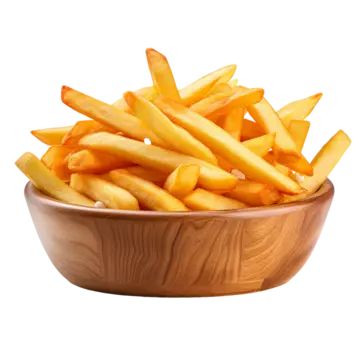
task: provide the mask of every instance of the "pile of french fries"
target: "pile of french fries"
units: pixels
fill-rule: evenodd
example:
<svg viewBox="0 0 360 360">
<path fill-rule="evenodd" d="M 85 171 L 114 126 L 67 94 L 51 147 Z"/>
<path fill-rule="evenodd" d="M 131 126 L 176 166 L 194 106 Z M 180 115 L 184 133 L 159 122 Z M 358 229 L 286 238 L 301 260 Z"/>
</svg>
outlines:
<svg viewBox="0 0 360 360">
<path fill-rule="evenodd" d="M 125 93 L 121 98 L 111 105 L 66 86 L 62 88 L 61 101 L 87 118 L 72 126 L 35 130 L 31 133 L 49 147 L 40 160 L 31 153 L 25 153 L 15 163 L 39 190 L 56 199 L 72 204 L 87 206 L 100 206 L 113 209 L 171 211 L 242 209 L 248 207 L 264 206 L 303 199 L 318 190 L 350 144 L 349 138 L 341 129 L 322 147 L 311 163 L 303 156 L 302 151 L 310 125 L 307 118 L 321 97 L 321 93 L 289 103 L 277 112 L 264 97 L 264 89 L 241 87 L 233 77 L 236 69 L 235 65 L 226 66 L 204 76 L 182 89 L 178 88 L 166 57 L 154 49 L 146 49 L 148 65 L 153 82 L 152 86 Z"/>
</svg>

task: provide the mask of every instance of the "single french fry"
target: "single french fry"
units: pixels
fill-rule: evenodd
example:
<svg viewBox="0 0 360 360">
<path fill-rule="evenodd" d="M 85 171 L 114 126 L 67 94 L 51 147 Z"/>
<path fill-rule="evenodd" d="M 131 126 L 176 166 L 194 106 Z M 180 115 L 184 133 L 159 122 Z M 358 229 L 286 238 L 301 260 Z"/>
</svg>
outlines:
<svg viewBox="0 0 360 360">
<path fill-rule="evenodd" d="M 256 181 L 272 184 L 278 189 L 286 193 L 295 194 L 302 191 L 300 186 L 295 182 L 278 171 L 272 166 L 241 143 L 237 141 L 225 131 L 211 121 L 183 106 L 182 105 L 168 99 L 156 99 L 155 102 L 157 106 L 177 124 L 187 130 L 194 136 L 205 144 L 215 153 L 231 163 L 248 177 Z"/>
<path fill-rule="evenodd" d="M 72 172 L 89 173 L 98 174 L 107 172 L 111 170 L 124 167 L 129 166 L 130 162 L 124 160 L 113 154 L 97 150 L 89 149 L 84 149 L 71 153 L 67 158 L 67 165 L 68 169 Z"/>
<path fill-rule="evenodd" d="M 218 82 L 211 88 L 211 89 L 207 95 L 207 97 L 210 97 L 212 95 L 219 94 L 223 94 L 224 96 L 228 96 L 234 93 L 234 88 L 229 85 L 228 83 Z"/>
<path fill-rule="evenodd" d="M 205 102 L 206 99 L 203 100 L 204 104 L 198 103 L 192 105 L 190 109 L 205 117 L 211 118 L 215 118 L 223 114 L 227 113 L 233 109 L 239 107 L 246 107 L 259 102 L 263 97 L 264 89 L 244 89 L 239 87 L 232 89 L 232 94 L 228 96 L 222 93 L 218 94 L 212 95 L 211 101 Z"/>
<path fill-rule="evenodd" d="M 285 126 L 287 127 L 290 125 L 290 121 L 295 120 L 304 120 L 312 111 L 321 98 L 323 93 L 318 93 L 311 96 L 303 99 L 297 100 L 286 105 L 277 112 L 279 117 Z"/>
<path fill-rule="evenodd" d="M 149 101 L 131 92 L 126 92 L 124 97 L 129 106 L 137 117 L 145 122 L 148 126 L 157 136 L 174 149 L 184 154 L 187 154 L 203 160 L 216 165 L 217 164 L 217 160 L 211 150 L 204 145 L 185 130 L 182 128 L 176 125 L 153 104 Z"/>
<path fill-rule="evenodd" d="M 245 118 L 243 121 L 241 135 L 241 141 L 245 141 L 254 138 L 264 135 L 265 133 L 256 122 L 249 120 Z"/>
<path fill-rule="evenodd" d="M 114 106 L 110 105 L 70 88 L 71 87 L 63 86 L 61 95 L 63 103 L 86 116 L 87 116 L 99 122 L 124 133 L 125 135 L 142 141 L 147 138 L 153 143 L 161 146 L 165 145 L 163 141 L 156 136 L 146 125 L 143 121 L 130 114 L 120 110 Z"/>
<path fill-rule="evenodd" d="M 261 157 L 265 156 L 273 146 L 275 141 L 275 134 L 267 134 L 255 138 L 244 141 L 242 144 L 254 153 Z"/>
<path fill-rule="evenodd" d="M 186 211 L 188 210 L 184 204 L 179 200 L 160 187 L 146 180 L 128 173 L 126 170 L 114 170 L 109 173 L 109 175 L 112 181 L 119 186 L 127 190 L 137 198 L 141 205 L 151 210 L 164 211 Z"/>
<path fill-rule="evenodd" d="M 270 205 L 275 203 L 279 201 L 281 197 L 279 191 L 274 188 L 273 186 L 248 180 L 239 180 L 235 188 L 225 195 L 245 203 L 252 206 L 257 206 Z"/>
<path fill-rule="evenodd" d="M 71 146 L 56 145 L 48 148 L 48 149 L 42 157 L 41 160 L 57 177 L 64 181 L 69 181 L 71 172 L 67 165 L 67 159 L 70 154 L 78 149 L 77 147 Z"/>
<path fill-rule="evenodd" d="M 196 186 L 199 178 L 200 173 L 200 169 L 199 165 L 193 164 L 182 164 L 177 167 L 168 177 L 164 185 L 164 189 L 174 196 L 180 199 L 192 192 Z"/>
<path fill-rule="evenodd" d="M 204 76 L 180 90 L 180 94 L 181 100 L 184 105 L 189 106 L 199 101 L 206 96 L 216 83 L 217 84 L 225 83 L 231 79 L 236 70 L 236 65 L 228 65 Z"/>
<path fill-rule="evenodd" d="M 83 120 L 77 122 L 69 131 L 63 138 L 62 144 L 67 145 L 74 145 L 78 144 L 78 142 L 84 135 L 92 133 L 101 131 L 116 132 L 116 130 L 110 127 L 93 120 Z"/>
<path fill-rule="evenodd" d="M 31 133 L 33 135 L 38 139 L 45 144 L 52 146 L 55 145 L 61 145 L 64 137 L 67 133 L 71 130 L 72 126 L 65 126 L 67 127 L 48 128 L 46 129 L 32 130 Z"/>
<path fill-rule="evenodd" d="M 150 182 L 152 182 L 160 186 L 162 186 L 165 181 L 166 181 L 168 174 L 160 171 L 147 168 L 140 166 L 130 166 L 123 169 L 127 171 L 127 172 Z"/>
<path fill-rule="evenodd" d="M 100 177 L 88 174 L 72 174 L 70 184 L 72 188 L 81 193 L 96 201 L 101 201 L 107 208 L 129 210 L 139 210 L 139 205 L 137 199 L 128 191 Z"/>
<path fill-rule="evenodd" d="M 149 68 L 152 78 L 154 86 L 157 91 L 159 95 L 167 97 L 172 99 L 176 101 L 181 101 L 181 99 L 175 81 L 172 71 L 166 57 L 154 49 L 148 48 L 146 50 L 146 54 Z"/>
<path fill-rule="evenodd" d="M 291 120 L 288 127 L 288 130 L 296 145 L 299 151 L 302 151 L 305 142 L 310 126 L 310 122 L 305 120 Z"/>
<path fill-rule="evenodd" d="M 296 171 L 301 174 L 311 176 L 313 173 L 313 168 L 311 164 L 307 161 L 303 155 L 302 154 L 300 158 L 295 158 L 294 156 L 281 153 L 277 153 L 279 154 L 276 154 L 276 159 L 277 163 L 281 164 L 292 170 Z"/>
<path fill-rule="evenodd" d="M 93 206 L 94 202 L 76 191 L 67 185 L 55 175 L 33 154 L 26 152 L 16 162 L 17 167 L 28 177 L 35 187 L 44 193 L 58 200 L 77 205 L 89 206 Z"/>
<path fill-rule="evenodd" d="M 182 199 L 186 206 L 193 210 L 205 210 L 209 211 L 214 210 L 228 210 L 245 208 L 246 206 L 245 204 L 239 201 L 234 199 L 228 198 L 219 194 L 216 194 L 200 188 L 199 188 Z"/>
<path fill-rule="evenodd" d="M 229 112 L 225 117 L 223 124 L 223 129 L 229 133 L 235 139 L 239 141 L 240 141 L 240 139 L 245 110 L 243 107 L 238 107 L 240 108 L 236 108 Z"/>
<path fill-rule="evenodd" d="M 175 168 L 181 164 L 196 164 L 200 166 L 199 184 L 203 187 L 212 190 L 230 189 L 235 186 L 236 178 L 230 174 L 219 168 L 202 160 L 186 155 L 152 145 L 147 145 L 142 142 L 116 135 L 108 133 L 95 133 L 86 136 L 80 140 L 80 144 L 87 147 L 110 152 L 124 159 L 139 165 L 164 172 L 171 173 Z"/>
<path fill-rule="evenodd" d="M 276 152 L 280 152 L 291 155 L 295 157 L 300 157 L 301 155 L 295 143 L 288 132 L 286 128 L 283 124 L 276 112 L 264 97 L 261 101 L 255 104 L 248 106 L 247 109 L 250 114 L 253 118 L 260 126 L 267 133 L 275 133 L 276 135 L 274 147 Z"/>
<path fill-rule="evenodd" d="M 136 94 L 145 98 L 150 101 L 153 101 L 157 95 L 157 93 L 154 87 L 150 86 L 151 87 L 145 87 L 135 91 Z M 121 98 L 114 102 L 112 105 L 118 108 L 123 111 L 132 113 L 130 108 L 123 97 L 121 97 Z"/>
</svg>

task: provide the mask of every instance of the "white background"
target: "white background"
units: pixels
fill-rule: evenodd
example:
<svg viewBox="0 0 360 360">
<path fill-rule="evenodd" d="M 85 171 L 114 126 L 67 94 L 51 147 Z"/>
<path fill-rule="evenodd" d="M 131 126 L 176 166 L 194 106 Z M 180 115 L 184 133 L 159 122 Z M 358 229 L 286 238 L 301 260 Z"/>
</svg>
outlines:
<svg viewBox="0 0 360 360">
<path fill-rule="evenodd" d="M 360 66 L 359 43 L 360 27 L 358 1 L 190 1 L 35 1 L 1 1 L 0 14 L 0 89 L 1 93 L 0 150 L 1 217 L 0 242 L 1 293 L 0 298 L 0 359 L 306 359 L 310 358 L 359 359 L 360 284 L 359 187 L 359 100 Z M 267 97 L 277 109 L 289 101 L 321 91 L 325 94 L 310 118 L 312 126 L 305 152 L 310 159 L 325 141 L 341 127 L 352 137 L 353 145 L 331 176 L 336 188 L 336 196 L 319 242 L 309 261 L 297 276 L 285 286 L 265 292 L 239 296 L 192 299 L 163 299 L 107 295 L 83 290 L 69 284 L 52 266 L 38 239 L 23 198 L 24 177 L 12 163 L 28 149 L 39 155 L 46 149 L 29 134 L 30 129 L 71 124 L 81 117 L 60 102 L 60 86 L 66 84 L 111 103 L 127 90 L 151 84 L 144 53 L 145 47 L 153 47 L 167 55 L 180 86 L 216 68 L 231 63 L 238 63 L 237 77 L 242 84 L 265 88 Z"/>
</svg>

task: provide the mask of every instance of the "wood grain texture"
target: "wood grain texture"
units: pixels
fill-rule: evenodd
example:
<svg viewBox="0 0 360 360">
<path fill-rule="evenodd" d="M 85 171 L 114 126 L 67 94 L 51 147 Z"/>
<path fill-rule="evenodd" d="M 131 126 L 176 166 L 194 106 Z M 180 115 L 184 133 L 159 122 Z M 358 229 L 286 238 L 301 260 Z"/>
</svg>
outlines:
<svg viewBox="0 0 360 360">
<path fill-rule="evenodd" d="M 25 193 L 30 211 L 41 241 L 52 262 L 62 275 L 74 284 L 84 288 L 111 293 L 156 296 L 209 296 L 251 292 L 271 288 L 287 282 L 304 264 L 316 243 L 327 214 L 334 192 L 332 185 L 328 180 L 319 191 L 304 201 L 267 207 L 225 211 L 180 213 L 119 211 L 90 208 L 64 204 L 53 200 L 42 194 L 28 183 Z"/>
</svg>

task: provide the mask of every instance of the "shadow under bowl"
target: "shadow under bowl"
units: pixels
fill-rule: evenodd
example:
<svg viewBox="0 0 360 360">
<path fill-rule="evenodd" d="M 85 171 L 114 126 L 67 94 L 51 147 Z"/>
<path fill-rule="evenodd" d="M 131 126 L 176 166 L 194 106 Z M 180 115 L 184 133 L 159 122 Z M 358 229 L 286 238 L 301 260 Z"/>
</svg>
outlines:
<svg viewBox="0 0 360 360">
<path fill-rule="evenodd" d="M 316 193 L 304 200 L 292 203 L 228 211 L 174 212 L 134 211 L 89 208 L 62 203 L 43 194 L 28 182 L 25 189 L 26 200 L 35 226 L 44 247 L 53 264 L 64 277 L 72 283 L 83 288 L 110 293 L 152 296 L 210 296 L 254 292 L 278 286 L 286 282 L 298 272 L 309 256 L 319 236 L 334 194 L 333 184 L 328 180 Z"/>
</svg>

